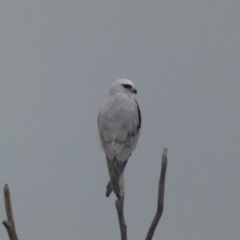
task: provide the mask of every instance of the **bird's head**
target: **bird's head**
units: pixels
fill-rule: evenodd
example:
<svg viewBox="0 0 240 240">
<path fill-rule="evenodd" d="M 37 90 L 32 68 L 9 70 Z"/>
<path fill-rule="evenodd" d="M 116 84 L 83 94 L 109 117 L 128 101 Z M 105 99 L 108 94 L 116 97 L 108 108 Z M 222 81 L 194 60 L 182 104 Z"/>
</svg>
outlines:
<svg viewBox="0 0 240 240">
<path fill-rule="evenodd" d="M 134 85 L 131 80 L 125 79 L 119 79 L 112 84 L 110 88 L 109 95 L 112 95 L 118 93 L 124 93 L 128 95 L 129 97 L 133 97 L 136 93 L 137 95 L 137 91 L 134 86 Z"/>
</svg>

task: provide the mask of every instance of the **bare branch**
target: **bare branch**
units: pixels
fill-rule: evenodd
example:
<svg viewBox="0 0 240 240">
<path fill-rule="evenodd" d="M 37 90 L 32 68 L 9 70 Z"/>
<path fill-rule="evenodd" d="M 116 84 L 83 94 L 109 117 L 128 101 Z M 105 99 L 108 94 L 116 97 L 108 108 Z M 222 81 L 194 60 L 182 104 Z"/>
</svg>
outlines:
<svg viewBox="0 0 240 240">
<path fill-rule="evenodd" d="M 120 231 L 121 233 L 121 240 L 127 240 L 127 228 L 124 217 L 124 195 L 122 195 L 119 200 L 118 198 L 115 202 L 116 207 L 118 215 Z"/>
<path fill-rule="evenodd" d="M 15 226 L 13 214 L 11 203 L 10 192 L 9 188 L 7 184 L 5 184 L 3 191 L 4 192 L 5 206 L 7 218 L 7 222 L 5 219 L 2 223 L 5 227 L 8 233 L 9 237 L 10 240 L 18 240 L 18 238 L 15 230 Z"/>
<path fill-rule="evenodd" d="M 160 177 L 159 181 L 158 196 L 157 212 L 156 213 L 150 227 L 145 240 L 151 240 L 154 234 L 156 228 L 161 217 L 163 211 L 164 205 L 164 193 L 165 183 L 165 179 L 167 164 L 167 149 L 166 147 L 163 151 L 162 156 L 162 164 Z"/>
</svg>

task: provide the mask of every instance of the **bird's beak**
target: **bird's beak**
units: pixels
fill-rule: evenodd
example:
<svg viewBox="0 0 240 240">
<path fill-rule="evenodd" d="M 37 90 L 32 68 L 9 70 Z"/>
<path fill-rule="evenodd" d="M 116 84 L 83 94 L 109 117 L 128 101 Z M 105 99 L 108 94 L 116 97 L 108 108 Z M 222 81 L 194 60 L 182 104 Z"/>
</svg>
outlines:
<svg viewBox="0 0 240 240">
<path fill-rule="evenodd" d="M 132 90 L 133 93 L 137 94 L 137 91 L 134 87 Z"/>
</svg>

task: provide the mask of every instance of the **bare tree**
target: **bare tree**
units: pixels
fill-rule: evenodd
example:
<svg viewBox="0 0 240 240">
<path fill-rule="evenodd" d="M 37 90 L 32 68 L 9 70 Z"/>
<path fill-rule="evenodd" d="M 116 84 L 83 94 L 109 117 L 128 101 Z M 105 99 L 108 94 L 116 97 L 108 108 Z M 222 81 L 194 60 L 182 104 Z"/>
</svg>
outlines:
<svg viewBox="0 0 240 240">
<path fill-rule="evenodd" d="M 151 224 L 145 240 L 151 240 L 152 238 L 159 221 L 162 215 L 164 206 L 164 195 L 165 183 L 165 179 L 167 164 L 167 149 L 166 147 L 163 151 L 162 156 L 162 164 L 160 176 L 158 190 L 158 199 L 157 210 L 153 220 Z"/>
<path fill-rule="evenodd" d="M 3 190 L 4 192 L 5 206 L 7 218 L 7 222 L 5 219 L 2 223 L 5 227 L 8 233 L 9 237 L 10 240 L 18 240 L 18 237 L 15 230 L 15 224 L 13 214 L 12 207 L 11 203 L 10 192 L 9 188 L 7 184 L 6 183 Z"/>
<path fill-rule="evenodd" d="M 161 170 L 158 188 L 158 195 L 157 210 L 149 229 L 146 237 L 145 240 L 151 240 L 154 234 L 156 228 L 162 215 L 164 204 L 164 196 L 165 182 L 165 178 L 167 166 L 167 148 L 163 149 L 162 158 Z M 127 240 L 127 227 L 124 218 L 124 194 L 121 198 L 116 200 L 115 203 L 118 215 L 120 229 L 121 235 L 121 240 Z"/>
<path fill-rule="evenodd" d="M 161 170 L 158 188 L 158 195 L 157 210 L 149 229 L 146 237 L 145 240 L 151 240 L 154 234 L 156 228 L 158 224 L 163 212 L 164 202 L 165 177 L 166 174 L 167 164 L 167 148 L 163 149 L 162 158 Z M 12 208 L 11 204 L 10 193 L 8 185 L 6 184 L 4 188 L 4 191 L 5 205 L 7 217 L 7 221 L 5 220 L 2 222 L 6 229 L 8 233 L 9 237 L 10 240 L 18 240 L 18 238 L 15 230 L 15 226 Z M 121 240 L 127 240 L 127 226 L 125 222 L 124 215 L 124 195 L 115 201 L 115 205 L 117 210 L 120 230 L 121 234 Z"/>
</svg>

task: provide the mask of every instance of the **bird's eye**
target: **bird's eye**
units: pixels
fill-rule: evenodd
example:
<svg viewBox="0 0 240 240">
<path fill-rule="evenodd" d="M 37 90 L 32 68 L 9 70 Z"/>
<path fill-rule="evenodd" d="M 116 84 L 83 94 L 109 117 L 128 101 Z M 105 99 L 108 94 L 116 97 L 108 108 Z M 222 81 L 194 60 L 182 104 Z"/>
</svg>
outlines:
<svg viewBox="0 0 240 240">
<path fill-rule="evenodd" d="M 127 89 L 131 89 L 133 87 L 131 85 L 127 84 L 122 84 L 123 87 Z"/>
</svg>

